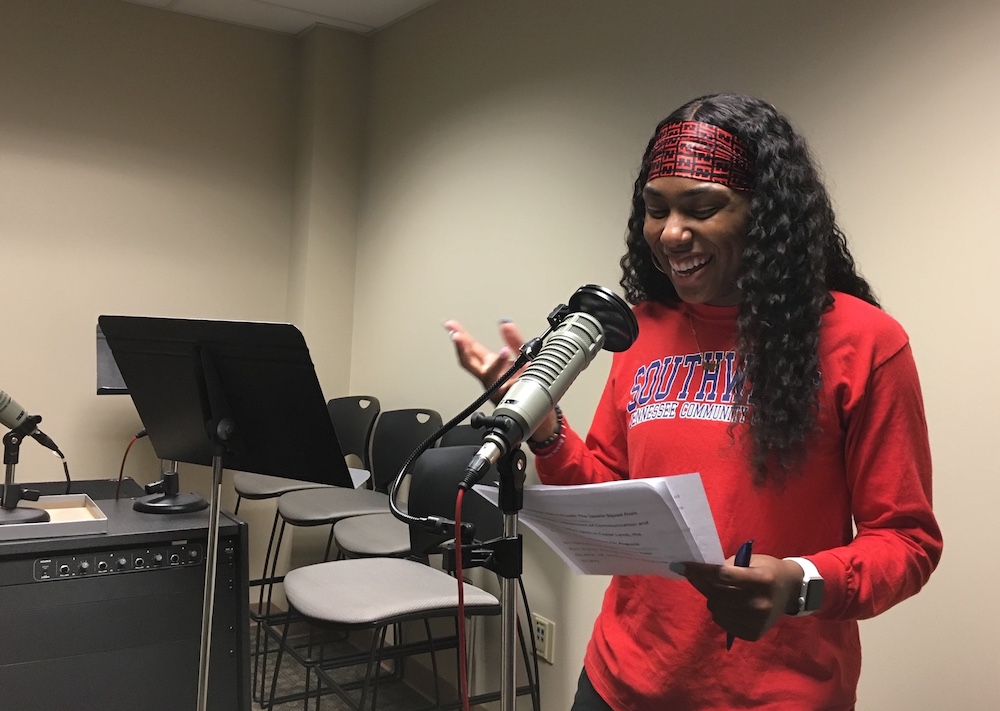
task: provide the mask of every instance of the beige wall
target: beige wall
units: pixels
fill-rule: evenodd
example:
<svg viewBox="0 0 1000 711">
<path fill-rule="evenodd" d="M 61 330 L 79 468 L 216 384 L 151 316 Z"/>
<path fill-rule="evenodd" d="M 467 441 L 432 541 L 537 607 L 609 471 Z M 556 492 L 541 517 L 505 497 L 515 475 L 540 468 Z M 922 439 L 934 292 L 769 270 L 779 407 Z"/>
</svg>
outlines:
<svg viewBox="0 0 1000 711">
<path fill-rule="evenodd" d="M 94 396 L 94 326 L 99 313 L 294 321 L 305 331 L 326 395 L 375 392 L 386 407 L 431 406 L 451 417 L 479 393 L 472 379 L 458 371 L 440 321 L 455 316 L 492 344 L 496 319 L 514 317 L 529 336 L 541 331 L 548 311 L 586 282 L 615 286 L 631 183 L 651 126 L 678 103 L 706 91 L 739 90 L 764 96 L 786 111 L 812 142 L 862 269 L 911 335 L 925 391 L 936 469 L 936 504 L 947 539 L 942 567 L 922 594 L 862 626 L 865 654 L 859 709 L 991 709 L 1000 706 L 1000 618 L 991 603 L 1000 578 L 989 558 L 1000 537 L 993 510 L 1000 492 L 986 409 L 1000 397 L 987 349 L 997 344 L 990 269 L 1000 256 L 998 226 L 988 219 L 996 190 L 1000 8 L 990 0 L 800 3 L 785 1 L 681 3 L 598 0 L 444 0 L 368 39 L 322 29 L 297 39 L 106 0 L 4 0 L 0 5 L 0 228 L 8 348 L 0 349 L 0 387 L 46 419 L 42 426 L 61 444 L 76 478 L 115 477 L 127 440 L 140 426 L 128 399 Z M 557 663 L 543 666 L 544 709 L 566 709 L 605 580 L 573 577 L 529 533 L 525 569 L 535 610 L 557 622 Z M 570 421 L 585 430 L 610 361 L 605 356 L 584 373 L 564 400 Z M 24 447 L 17 475 L 23 481 L 59 479 L 59 464 L 38 447 Z M 144 444 L 130 453 L 128 473 L 146 482 L 156 475 L 156 458 Z M 256 541 L 266 534 L 266 506 L 250 509 Z M 192 489 L 205 477 L 182 467 Z"/>
</svg>

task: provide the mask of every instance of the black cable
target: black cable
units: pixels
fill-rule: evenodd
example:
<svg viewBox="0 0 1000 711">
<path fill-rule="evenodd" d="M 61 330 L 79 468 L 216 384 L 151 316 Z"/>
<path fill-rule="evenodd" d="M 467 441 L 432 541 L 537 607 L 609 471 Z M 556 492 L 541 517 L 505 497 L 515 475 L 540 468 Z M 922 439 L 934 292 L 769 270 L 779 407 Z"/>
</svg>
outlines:
<svg viewBox="0 0 1000 711">
<path fill-rule="evenodd" d="M 66 490 L 65 492 L 67 495 L 71 493 L 72 480 L 71 479 L 67 461 L 63 453 L 57 449 L 55 453 L 61 460 L 66 481 Z"/>
</svg>

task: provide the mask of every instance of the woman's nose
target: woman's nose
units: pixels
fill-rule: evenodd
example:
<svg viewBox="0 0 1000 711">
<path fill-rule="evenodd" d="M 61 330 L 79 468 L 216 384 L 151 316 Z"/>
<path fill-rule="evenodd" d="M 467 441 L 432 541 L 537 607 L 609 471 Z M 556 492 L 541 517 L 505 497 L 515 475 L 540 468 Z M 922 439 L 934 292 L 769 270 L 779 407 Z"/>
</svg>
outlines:
<svg viewBox="0 0 1000 711">
<path fill-rule="evenodd" d="M 692 240 L 693 236 L 691 231 L 680 217 L 675 212 L 668 216 L 664 223 L 663 229 L 660 236 L 660 241 L 663 246 L 671 250 L 684 249 Z"/>
</svg>

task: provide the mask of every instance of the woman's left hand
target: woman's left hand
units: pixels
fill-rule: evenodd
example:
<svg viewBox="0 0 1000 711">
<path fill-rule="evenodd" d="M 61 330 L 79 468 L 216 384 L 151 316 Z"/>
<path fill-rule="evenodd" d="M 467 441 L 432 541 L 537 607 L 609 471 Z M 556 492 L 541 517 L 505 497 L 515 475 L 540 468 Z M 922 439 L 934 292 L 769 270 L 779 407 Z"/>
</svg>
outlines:
<svg viewBox="0 0 1000 711">
<path fill-rule="evenodd" d="M 755 641 L 761 638 L 783 614 L 795 611 L 803 573 L 801 568 L 793 561 L 787 561 L 766 555 L 751 555 L 749 567 L 736 567 L 731 557 L 724 566 L 699 563 L 685 563 L 683 575 L 707 599 L 707 606 L 715 622 L 726 631 L 741 639 Z"/>
</svg>

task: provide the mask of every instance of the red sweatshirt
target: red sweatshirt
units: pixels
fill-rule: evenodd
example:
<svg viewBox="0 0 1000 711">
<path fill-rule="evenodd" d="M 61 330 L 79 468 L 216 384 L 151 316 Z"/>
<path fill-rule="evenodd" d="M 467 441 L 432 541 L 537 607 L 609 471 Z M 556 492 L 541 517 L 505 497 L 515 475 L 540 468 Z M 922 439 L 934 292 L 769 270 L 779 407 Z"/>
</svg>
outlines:
<svg viewBox="0 0 1000 711">
<path fill-rule="evenodd" d="M 616 355 L 586 443 L 568 426 L 561 441 L 536 454 L 536 466 L 543 483 L 575 484 L 700 471 L 725 555 L 732 556 L 743 541 L 754 538 L 754 554 L 809 557 L 826 580 L 822 609 L 808 617 L 783 617 L 757 643 L 739 641 L 727 653 L 724 631 L 712 622 L 703 597 L 688 582 L 652 576 L 613 576 L 584 659 L 594 688 L 618 711 L 762 709 L 853 709 L 861 661 L 857 620 L 874 616 L 919 591 L 941 558 L 942 538 L 931 507 L 931 463 L 925 417 L 917 374 L 905 331 L 884 312 L 856 298 L 835 293 L 835 305 L 824 314 L 820 339 L 821 390 L 817 433 L 808 437 L 806 461 L 784 486 L 753 486 L 746 426 L 730 431 L 736 308 L 644 303 L 635 308 L 640 334 L 632 348 Z M 704 367 L 703 350 L 721 365 L 713 371 Z"/>
</svg>

